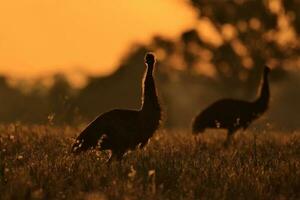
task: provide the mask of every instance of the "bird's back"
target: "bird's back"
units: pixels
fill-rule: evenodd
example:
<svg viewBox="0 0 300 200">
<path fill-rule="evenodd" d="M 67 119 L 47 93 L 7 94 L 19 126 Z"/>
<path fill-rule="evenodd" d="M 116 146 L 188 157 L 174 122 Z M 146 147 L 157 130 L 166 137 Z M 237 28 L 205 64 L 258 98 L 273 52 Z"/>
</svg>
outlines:
<svg viewBox="0 0 300 200">
<path fill-rule="evenodd" d="M 85 128 L 76 139 L 77 143 L 74 143 L 73 150 L 78 148 L 82 150 L 86 150 L 89 148 L 96 147 L 101 137 L 105 135 L 109 138 L 112 143 L 118 143 L 122 142 L 125 143 L 128 138 L 131 137 L 130 134 L 135 134 L 136 130 L 136 126 L 138 125 L 139 112 L 134 110 L 127 110 L 115 109 L 108 112 L 104 113 L 100 115 Z"/>
<path fill-rule="evenodd" d="M 117 109 L 113 109 L 115 110 L 112 110 L 99 116 L 95 121 L 101 121 L 102 125 L 108 127 L 116 127 L 125 128 L 133 124 L 134 123 L 136 123 L 139 117 L 139 111 L 135 110 Z"/>
<path fill-rule="evenodd" d="M 194 131 L 207 128 L 207 127 L 211 128 L 215 127 L 226 128 L 232 127 L 234 123 L 242 123 L 248 121 L 249 121 L 252 116 L 252 103 L 244 101 L 231 99 L 224 99 L 218 101 L 214 103 L 199 114 L 196 118 L 194 122 Z"/>
</svg>

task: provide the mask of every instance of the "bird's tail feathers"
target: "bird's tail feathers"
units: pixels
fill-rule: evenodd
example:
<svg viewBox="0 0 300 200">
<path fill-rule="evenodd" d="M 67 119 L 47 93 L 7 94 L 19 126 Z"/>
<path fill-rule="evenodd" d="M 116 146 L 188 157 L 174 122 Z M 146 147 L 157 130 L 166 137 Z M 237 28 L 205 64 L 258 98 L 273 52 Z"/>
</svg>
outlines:
<svg viewBox="0 0 300 200">
<path fill-rule="evenodd" d="M 91 124 L 85 129 L 84 129 L 76 139 L 72 147 L 72 152 L 75 153 L 79 153 L 83 151 L 85 151 L 89 149 L 95 148 L 98 146 L 99 142 L 99 141 L 104 134 L 101 130 L 97 129 L 97 125 L 96 127 L 95 124 Z"/>
</svg>

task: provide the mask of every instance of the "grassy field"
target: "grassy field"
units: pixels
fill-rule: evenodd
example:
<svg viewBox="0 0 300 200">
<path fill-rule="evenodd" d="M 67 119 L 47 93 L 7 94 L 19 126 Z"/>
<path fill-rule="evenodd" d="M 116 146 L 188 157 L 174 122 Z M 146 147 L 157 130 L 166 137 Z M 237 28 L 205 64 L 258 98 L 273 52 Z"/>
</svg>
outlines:
<svg viewBox="0 0 300 200">
<path fill-rule="evenodd" d="M 254 133 L 250 131 L 236 135 L 234 143 L 228 149 L 222 146 L 225 135 L 212 130 L 198 138 L 191 137 L 191 134 L 183 131 L 170 133 L 163 131 L 157 133 L 144 150 L 140 150 L 128 153 L 122 162 L 113 161 L 110 165 L 105 163 L 109 156 L 109 152 L 90 152 L 75 156 L 69 153 L 72 141 L 79 130 L 68 127 L 36 126 L 10 125 L 0 125 L 0 199 L 129 199 L 245 199 L 300 199 L 300 133 L 281 134 L 279 133 L 261 132 Z"/>
</svg>

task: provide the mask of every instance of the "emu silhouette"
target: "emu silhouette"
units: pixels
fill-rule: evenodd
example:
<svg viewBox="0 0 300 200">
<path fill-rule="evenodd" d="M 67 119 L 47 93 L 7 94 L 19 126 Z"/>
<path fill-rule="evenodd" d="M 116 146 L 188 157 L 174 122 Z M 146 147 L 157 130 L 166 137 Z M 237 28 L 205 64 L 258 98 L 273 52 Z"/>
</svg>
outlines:
<svg viewBox="0 0 300 200">
<path fill-rule="evenodd" d="M 228 130 L 227 139 L 225 143 L 226 145 L 230 142 L 233 135 L 237 130 L 242 129 L 247 129 L 250 124 L 256 119 L 260 116 L 268 109 L 270 94 L 268 79 L 268 75 L 270 71 L 269 67 L 265 66 L 262 80 L 262 84 L 259 97 L 255 101 L 251 102 L 244 101 L 240 100 L 230 99 L 223 99 L 218 101 L 214 103 L 199 114 L 194 120 L 192 128 L 193 134 L 197 134 L 205 131 L 206 128 L 222 128 Z"/>
<path fill-rule="evenodd" d="M 89 149 L 96 148 L 99 150 L 111 150 L 112 154 L 110 160 L 114 157 L 120 160 L 128 150 L 132 150 L 138 147 L 143 148 L 147 143 L 149 139 L 153 136 L 154 132 L 158 129 L 161 118 L 161 110 L 153 77 L 153 72 L 155 64 L 155 56 L 149 52 L 145 57 L 145 62 L 147 69 L 143 81 L 143 92 L 142 105 L 139 110 L 131 110 L 115 109 L 100 115 L 83 130 L 77 138 L 75 143 L 72 145 L 72 150 L 75 154 Z"/>
</svg>

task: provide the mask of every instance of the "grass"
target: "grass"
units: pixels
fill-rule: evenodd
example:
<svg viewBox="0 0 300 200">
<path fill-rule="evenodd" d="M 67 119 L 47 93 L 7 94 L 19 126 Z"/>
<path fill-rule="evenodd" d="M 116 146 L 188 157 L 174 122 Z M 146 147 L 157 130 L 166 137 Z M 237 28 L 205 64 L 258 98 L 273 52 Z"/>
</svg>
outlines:
<svg viewBox="0 0 300 200">
<path fill-rule="evenodd" d="M 158 132 L 145 149 L 128 153 L 122 162 L 113 161 L 110 165 L 105 163 L 109 155 L 107 152 L 90 152 L 75 156 L 69 153 L 73 138 L 80 130 L 68 127 L 36 126 L 25 126 L 17 124 L 0 125 L 0 199 L 138 199 L 259 199 L 300 199 L 300 133 L 283 134 L 271 132 L 254 133 L 250 131 L 241 134 L 237 134 L 234 143 L 228 148 L 223 148 L 222 143 L 225 135 L 216 133 L 212 131 L 197 138 L 191 137 L 191 134 L 181 131 L 169 133 L 165 131 Z"/>
</svg>

